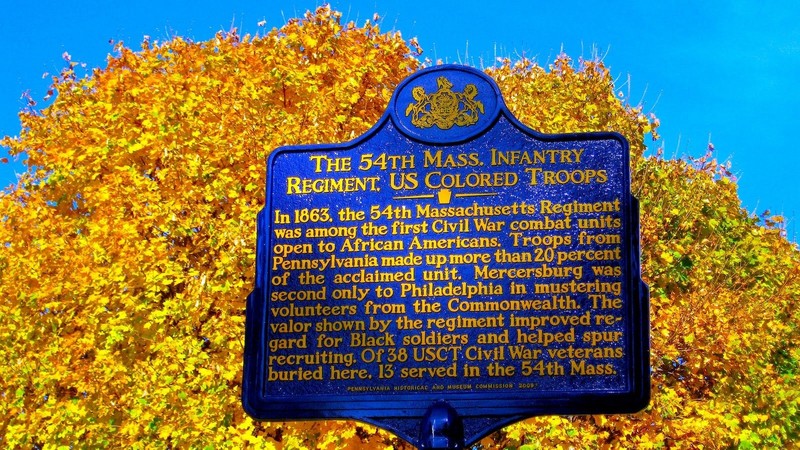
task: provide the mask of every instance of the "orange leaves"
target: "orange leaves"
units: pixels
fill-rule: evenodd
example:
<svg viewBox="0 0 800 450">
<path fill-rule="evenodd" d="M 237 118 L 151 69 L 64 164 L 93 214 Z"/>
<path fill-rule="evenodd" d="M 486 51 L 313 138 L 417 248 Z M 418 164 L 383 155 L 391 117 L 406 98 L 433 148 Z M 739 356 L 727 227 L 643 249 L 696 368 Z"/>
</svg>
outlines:
<svg viewBox="0 0 800 450">
<path fill-rule="evenodd" d="M 634 159 L 643 155 L 645 134 L 651 134 L 654 140 L 658 138 L 657 131 L 658 121 L 654 117 L 646 117 L 640 109 L 625 105 L 614 94 L 613 80 L 607 68 L 599 61 L 581 60 L 577 68 L 573 67 L 571 59 L 562 53 L 551 66 L 549 73 L 527 58 L 512 64 L 509 60 L 502 60 L 500 66 L 487 71 L 497 81 L 509 107 L 519 119 L 536 130 L 546 133 L 556 133 L 594 131 L 615 131 L 621 133 L 629 140 Z"/>
<path fill-rule="evenodd" d="M 675 436 L 690 436 L 694 442 L 704 442 L 705 434 L 695 430 L 729 430 L 723 433 L 708 435 L 717 442 L 754 442 L 752 434 L 766 433 L 771 439 L 769 446 L 783 446 L 787 437 L 797 433 L 797 414 L 788 412 L 788 419 L 772 419 L 761 422 L 744 420 L 754 414 L 759 417 L 780 397 L 797 397 L 797 390 L 784 384 L 785 378 L 774 369 L 774 358 L 797 338 L 799 318 L 791 301 L 800 293 L 800 256 L 796 248 L 781 237 L 775 223 L 760 222 L 741 208 L 727 165 L 720 164 L 708 157 L 687 161 L 666 161 L 656 158 L 644 160 L 633 170 L 642 202 L 643 272 L 653 291 L 652 305 L 654 380 L 657 386 L 670 385 L 679 393 L 674 408 L 680 420 L 669 418 Z M 798 372 L 794 364 L 790 377 Z"/>
<path fill-rule="evenodd" d="M 161 43 L 147 41 L 138 52 L 118 45 L 106 68 L 79 80 L 69 65 L 52 87 L 57 94 L 51 106 L 41 112 L 24 114 L 20 138 L 2 140 L 12 154 L 27 153 L 30 170 L 20 185 L 0 198 L 0 296 L 0 356 L 7 362 L 0 369 L 0 396 L 21 393 L 19 406 L 0 406 L 0 431 L 4 444 L 28 447 L 39 445 L 91 447 L 139 445 L 177 447 L 269 442 L 241 412 L 238 387 L 241 373 L 244 298 L 253 284 L 255 217 L 263 202 L 267 152 L 280 145 L 348 139 L 367 130 L 380 116 L 395 85 L 418 64 L 399 34 L 381 34 L 375 24 L 342 26 L 336 12 L 324 7 L 279 29 L 254 37 L 220 33 L 208 42 L 189 42 L 180 38 Z"/>
<path fill-rule="evenodd" d="M 105 68 L 84 79 L 75 78 L 72 62 L 54 82 L 54 104 L 41 112 L 23 112 L 20 138 L 1 141 L 14 154 L 26 153 L 30 170 L 19 186 L 0 195 L 0 361 L 0 433 L 6 446 L 145 447 L 386 447 L 398 444 L 389 434 L 366 425 L 347 422 L 255 424 L 240 410 L 240 389 L 244 299 L 253 284 L 255 217 L 263 202 L 267 153 L 279 145 L 344 141 L 363 133 L 379 119 L 396 84 L 419 66 L 417 41 L 404 41 L 398 33 L 381 33 L 375 19 L 361 26 L 340 23 L 340 15 L 325 7 L 257 37 L 222 33 L 203 43 L 176 38 L 163 43 L 147 42 L 138 52 L 119 45 Z M 607 69 L 598 61 L 574 63 L 562 54 L 547 70 L 527 60 L 490 69 L 511 109 L 525 123 L 542 132 L 619 131 L 631 141 L 633 188 L 642 205 L 643 274 L 652 287 L 653 402 L 650 408 L 637 416 L 530 419 L 484 440 L 486 446 L 630 448 L 747 446 L 782 447 L 798 438 L 798 321 L 796 299 L 800 297 L 800 255 L 781 235 L 779 217 L 752 218 L 741 209 L 730 169 L 708 157 L 693 161 L 644 158 L 644 138 L 655 136 L 659 120 L 621 102 Z"/>
</svg>

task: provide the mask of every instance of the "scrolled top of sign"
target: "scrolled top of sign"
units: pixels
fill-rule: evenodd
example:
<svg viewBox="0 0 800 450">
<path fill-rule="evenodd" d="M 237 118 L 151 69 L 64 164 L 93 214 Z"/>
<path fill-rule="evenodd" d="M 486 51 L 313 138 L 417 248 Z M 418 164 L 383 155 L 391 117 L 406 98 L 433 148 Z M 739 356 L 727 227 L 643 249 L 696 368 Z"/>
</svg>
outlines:
<svg viewBox="0 0 800 450">
<path fill-rule="evenodd" d="M 347 143 L 278 148 L 268 161 L 266 206 L 259 216 L 255 291 L 248 297 L 243 402 L 248 413 L 260 419 L 354 418 L 382 426 L 413 442 L 432 404 L 457 414 L 470 443 L 507 422 L 534 415 L 632 412 L 644 407 L 649 399 L 648 291 L 639 274 L 638 207 L 630 192 L 627 142 L 617 133 L 541 135 L 519 123 L 505 107 L 496 84 L 482 72 L 459 66 L 438 66 L 415 73 L 398 86 L 385 115 L 366 135 Z"/>
<path fill-rule="evenodd" d="M 482 73 L 461 67 L 457 70 L 453 70 L 453 66 L 437 66 L 408 78 L 397 87 L 390 110 L 401 130 L 410 137 L 429 143 L 451 143 L 468 139 L 482 132 L 491 125 L 501 104 L 499 88 Z"/>
</svg>

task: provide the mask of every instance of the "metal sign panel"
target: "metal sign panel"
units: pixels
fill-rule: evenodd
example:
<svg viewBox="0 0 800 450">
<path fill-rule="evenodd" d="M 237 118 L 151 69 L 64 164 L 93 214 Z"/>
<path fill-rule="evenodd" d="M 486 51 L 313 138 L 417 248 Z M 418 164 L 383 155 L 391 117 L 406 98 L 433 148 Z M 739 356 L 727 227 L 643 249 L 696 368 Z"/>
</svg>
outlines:
<svg viewBox="0 0 800 450">
<path fill-rule="evenodd" d="M 243 406 L 254 418 L 268 420 L 352 418 L 382 426 L 423 447 L 436 447 L 442 433 L 430 435 L 431 422 L 464 429 L 460 442 L 473 442 L 506 423 L 537 415 L 630 413 L 642 409 L 649 402 L 648 291 L 640 276 L 637 200 L 630 193 L 628 142 L 617 133 L 540 134 L 519 123 L 509 112 L 494 81 L 472 68 L 447 65 L 417 71 L 398 86 L 382 119 L 366 134 L 348 143 L 284 147 L 272 151 L 267 166 L 266 203 L 258 218 L 256 282 L 247 304 Z"/>
</svg>

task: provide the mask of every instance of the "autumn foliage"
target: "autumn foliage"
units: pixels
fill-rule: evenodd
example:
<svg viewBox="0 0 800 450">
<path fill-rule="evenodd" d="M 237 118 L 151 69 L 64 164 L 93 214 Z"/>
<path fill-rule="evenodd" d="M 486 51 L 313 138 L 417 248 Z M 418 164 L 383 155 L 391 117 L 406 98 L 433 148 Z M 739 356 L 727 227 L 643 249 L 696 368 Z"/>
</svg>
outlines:
<svg viewBox="0 0 800 450">
<path fill-rule="evenodd" d="M 9 448 L 294 448 L 401 447 L 406 444 L 372 426 L 350 422 L 253 423 L 240 405 L 245 299 L 254 282 L 255 217 L 264 202 L 265 158 L 274 147 L 290 144 L 346 141 L 363 133 L 380 118 L 396 84 L 419 67 L 417 45 L 395 33 L 382 33 L 375 22 L 342 24 L 336 12 L 324 8 L 256 37 L 222 32 L 208 42 L 145 42 L 137 52 L 118 44 L 106 67 L 81 78 L 72 61 L 53 82 L 55 97 L 48 108 L 23 110 L 20 135 L 1 141 L 13 155 L 25 155 L 28 170 L 17 185 L 7 188 L 0 199 L 0 444 Z M 573 62 L 561 55 L 547 70 L 530 61 L 502 62 L 487 72 L 498 82 L 512 111 L 527 125 L 546 133 L 611 130 L 623 133 L 631 143 L 634 190 L 642 205 L 643 274 L 651 289 L 653 399 L 649 408 L 635 416 L 537 417 L 511 426 L 482 440 L 486 448 L 782 448 L 800 439 L 799 329 L 800 251 L 781 235 L 780 217 L 753 217 L 742 209 L 729 168 L 712 158 L 666 160 L 658 155 L 644 157 L 644 140 L 655 134 L 658 121 L 617 96 L 608 70 L 598 61 Z"/>
</svg>

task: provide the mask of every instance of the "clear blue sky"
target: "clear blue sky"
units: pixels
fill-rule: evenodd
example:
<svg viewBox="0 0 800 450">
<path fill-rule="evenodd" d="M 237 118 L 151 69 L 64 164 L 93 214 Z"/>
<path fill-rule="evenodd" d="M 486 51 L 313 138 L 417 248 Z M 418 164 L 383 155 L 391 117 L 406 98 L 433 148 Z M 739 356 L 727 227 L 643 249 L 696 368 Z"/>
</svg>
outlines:
<svg viewBox="0 0 800 450">
<path fill-rule="evenodd" d="M 367 1 L 332 1 L 332 6 L 343 13 L 343 18 L 361 24 L 377 12 L 382 18 L 382 30 L 400 30 L 405 38 L 417 37 L 428 58 L 479 66 L 490 66 L 497 55 L 515 59 L 524 54 L 546 67 L 562 49 L 573 58 L 601 55 L 617 79 L 617 86 L 633 104 L 642 104 L 646 112 L 654 112 L 661 120 L 663 142 L 648 145 L 653 149 L 663 144 L 667 156 L 703 155 L 710 138 L 720 159 L 732 161 L 744 207 L 753 212 L 771 211 L 785 215 L 790 220 L 788 237 L 797 243 L 800 217 L 800 150 L 795 146 L 800 89 L 800 4 L 794 0 L 762 1 L 599 1 L 426 1 Z M 176 35 L 207 41 L 218 30 L 236 27 L 244 33 L 259 31 L 259 21 L 266 21 L 266 28 L 280 27 L 288 18 L 299 16 L 323 2 L 298 0 L 226 1 L 217 0 L 109 2 L 92 0 L 71 2 L 45 0 L 5 4 L 0 19 L 0 135 L 16 135 L 19 131 L 18 111 L 25 105 L 19 96 L 28 90 L 36 101 L 42 99 L 50 82 L 44 73 L 57 74 L 63 66 L 62 54 L 67 51 L 75 62 L 103 68 L 113 39 L 136 49 L 145 35 L 161 41 Z M 15 172 L 25 171 L 20 161 L 0 165 L 0 187 L 15 182 Z"/>
</svg>

